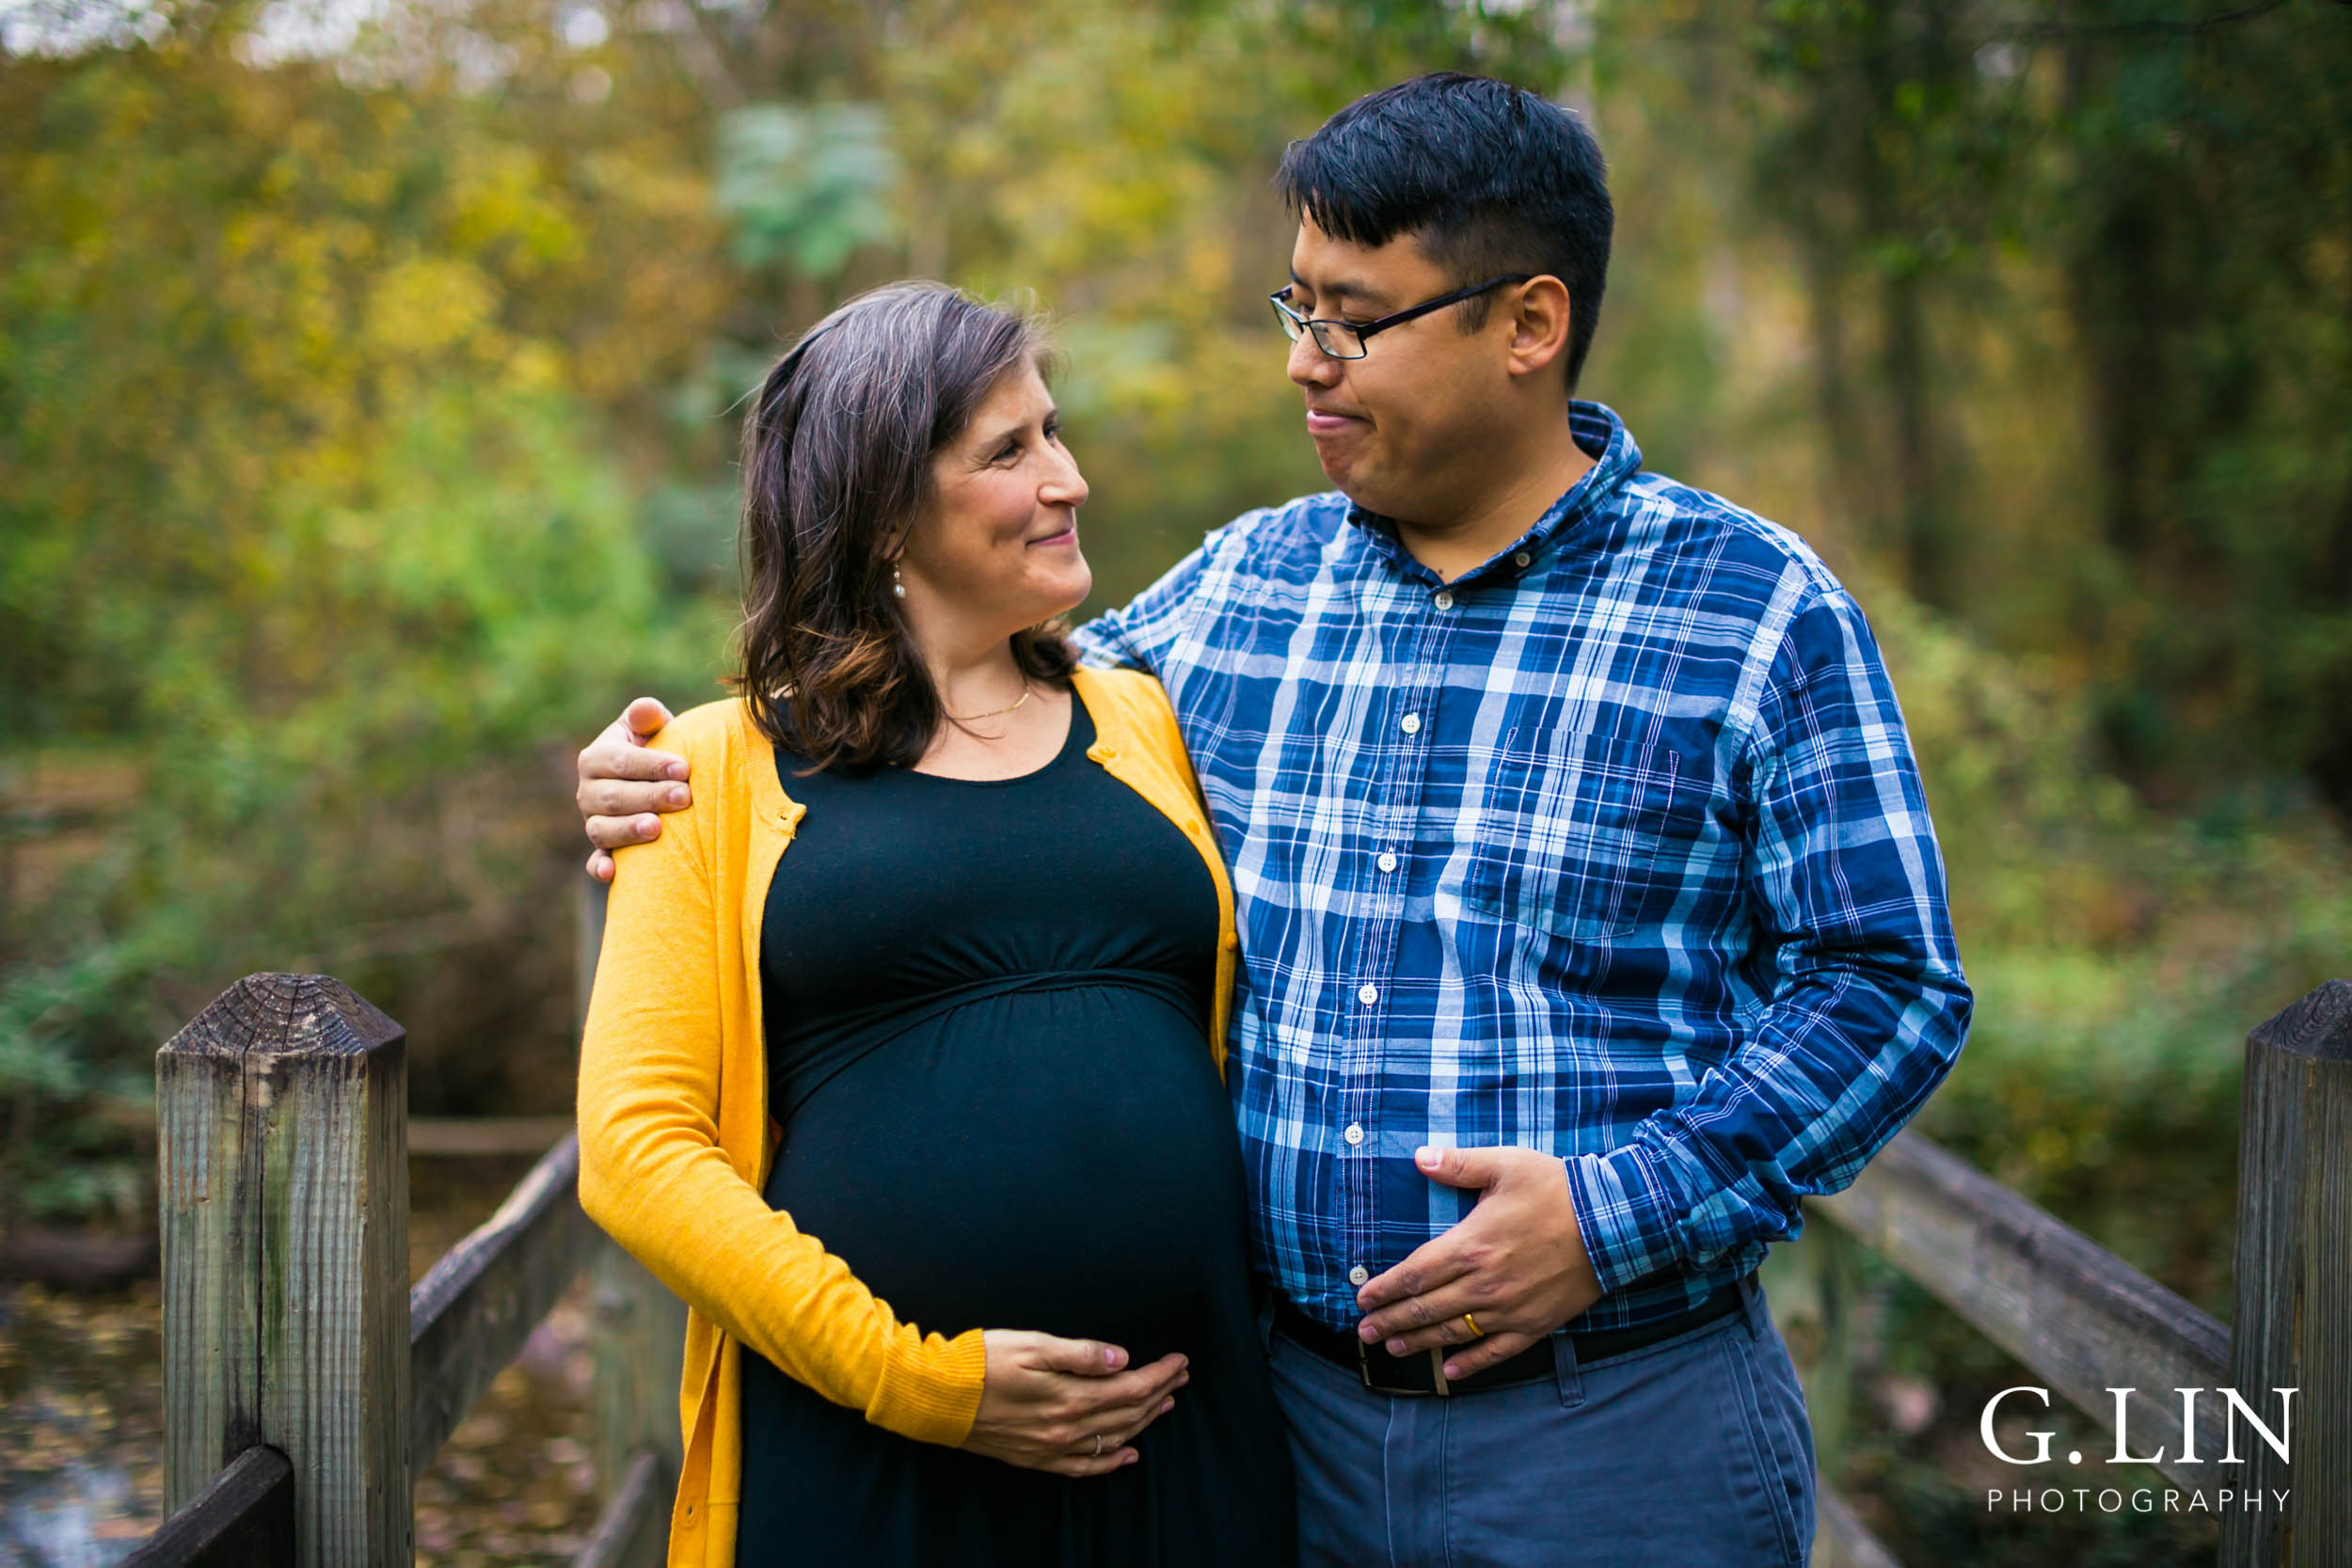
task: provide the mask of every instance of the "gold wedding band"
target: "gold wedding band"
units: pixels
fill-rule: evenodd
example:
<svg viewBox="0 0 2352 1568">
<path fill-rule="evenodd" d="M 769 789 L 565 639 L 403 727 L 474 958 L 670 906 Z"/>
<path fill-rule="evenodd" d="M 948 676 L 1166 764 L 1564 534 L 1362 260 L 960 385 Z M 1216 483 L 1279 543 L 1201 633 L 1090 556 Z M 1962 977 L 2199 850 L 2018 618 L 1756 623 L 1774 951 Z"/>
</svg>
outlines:
<svg viewBox="0 0 2352 1568">
<path fill-rule="evenodd" d="M 1471 1313 L 1466 1311 L 1462 1314 L 1465 1324 L 1473 1338 L 1485 1338 L 1483 1331 L 1479 1329 Z"/>
</svg>

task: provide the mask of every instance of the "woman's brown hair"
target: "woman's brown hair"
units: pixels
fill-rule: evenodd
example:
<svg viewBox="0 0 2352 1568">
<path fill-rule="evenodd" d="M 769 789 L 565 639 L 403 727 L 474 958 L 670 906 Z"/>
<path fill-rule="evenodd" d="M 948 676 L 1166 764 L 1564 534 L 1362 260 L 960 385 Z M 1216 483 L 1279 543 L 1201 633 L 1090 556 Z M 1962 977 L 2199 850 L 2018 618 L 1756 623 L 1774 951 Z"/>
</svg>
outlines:
<svg viewBox="0 0 2352 1568">
<path fill-rule="evenodd" d="M 892 589 L 894 562 L 934 490 L 932 459 L 958 437 L 996 385 L 1027 363 L 1048 368 L 1046 348 L 1034 323 L 937 283 L 905 282 L 876 289 L 843 305 L 815 325 L 767 372 L 743 430 L 743 601 L 739 667 L 733 678 L 762 732 L 818 769 L 918 762 L 946 717 Z M 1011 648 L 1025 675 L 1041 683 L 1063 680 L 1076 661 L 1057 623 L 1016 633 Z"/>
</svg>

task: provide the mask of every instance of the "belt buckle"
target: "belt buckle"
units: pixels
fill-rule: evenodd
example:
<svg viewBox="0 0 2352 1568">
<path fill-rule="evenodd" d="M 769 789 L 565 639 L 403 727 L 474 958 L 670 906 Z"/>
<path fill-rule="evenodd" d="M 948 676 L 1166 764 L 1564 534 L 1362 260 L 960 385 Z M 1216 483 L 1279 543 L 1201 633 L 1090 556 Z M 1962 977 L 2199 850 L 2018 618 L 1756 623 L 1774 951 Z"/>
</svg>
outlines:
<svg viewBox="0 0 2352 1568">
<path fill-rule="evenodd" d="M 1355 1339 L 1359 1362 L 1359 1379 L 1363 1386 L 1372 1391 L 1382 1392 L 1400 1397 L 1425 1397 L 1423 1391 L 1385 1387 L 1373 1381 L 1370 1370 L 1370 1347 L 1359 1335 Z M 1445 1375 L 1442 1348 L 1433 1348 L 1426 1353 L 1429 1358 L 1433 1387 L 1429 1392 L 1437 1397 L 1447 1398 L 1451 1396 L 1450 1383 Z"/>
</svg>

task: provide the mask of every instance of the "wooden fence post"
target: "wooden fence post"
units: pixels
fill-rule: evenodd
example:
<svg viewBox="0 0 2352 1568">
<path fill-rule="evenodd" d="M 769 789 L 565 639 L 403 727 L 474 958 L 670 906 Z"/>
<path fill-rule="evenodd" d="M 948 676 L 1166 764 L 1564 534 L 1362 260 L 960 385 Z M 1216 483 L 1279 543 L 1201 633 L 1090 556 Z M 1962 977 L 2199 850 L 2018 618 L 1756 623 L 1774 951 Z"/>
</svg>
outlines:
<svg viewBox="0 0 2352 1568">
<path fill-rule="evenodd" d="M 591 1272 L 596 1421 L 595 1460 L 602 1499 L 614 1517 L 637 1522 L 629 1539 L 605 1544 L 614 1568 L 658 1568 L 664 1555 L 672 1497 L 683 1458 L 678 1411 L 686 1323 L 685 1305 L 631 1258 L 609 1242 L 599 1248 Z M 578 1015 L 584 1024 L 601 943 L 608 888 L 592 879 L 583 879 L 577 912 L 576 980 Z M 612 1510 L 623 1493 L 646 1492 L 643 1509 Z"/>
<path fill-rule="evenodd" d="M 2223 1513 L 2223 1568 L 2312 1568 L 2341 1561 L 2352 1534 L 2352 981 L 2330 981 L 2251 1032 L 2247 1044 L 2241 1119 L 2233 1383 L 2239 1396 L 2274 1428 L 2280 1413 L 2275 1390 L 2293 1387 L 2291 1465 L 2242 1421 L 2226 1422 L 2246 1464 L 2233 1479 L 2237 1488 L 2264 1491 L 2262 1510 L 2233 1509 Z"/>
<path fill-rule="evenodd" d="M 235 983 L 160 1050 L 158 1061 L 159 1179 L 164 1276 L 167 1510 L 181 1509 L 246 1449 L 264 1444 L 282 1451 L 294 1469 L 296 1561 L 303 1568 L 405 1568 L 414 1560 L 408 1465 L 409 1402 L 405 1034 L 399 1025 L 331 977 L 260 974 Z"/>
</svg>

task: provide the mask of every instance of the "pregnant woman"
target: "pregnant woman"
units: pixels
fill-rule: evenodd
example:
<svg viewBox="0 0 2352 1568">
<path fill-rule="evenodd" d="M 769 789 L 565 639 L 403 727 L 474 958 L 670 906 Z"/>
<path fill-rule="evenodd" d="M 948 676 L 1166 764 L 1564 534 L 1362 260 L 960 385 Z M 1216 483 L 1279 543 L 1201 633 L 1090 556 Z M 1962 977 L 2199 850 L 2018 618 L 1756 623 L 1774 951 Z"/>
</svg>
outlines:
<svg viewBox="0 0 2352 1568">
<path fill-rule="evenodd" d="M 1291 1469 L 1250 1301 L 1242 1167 L 1219 1074 L 1233 953 L 1231 895 L 1164 693 L 1145 675 L 1081 671 L 1051 624 L 1089 590 L 1075 518 L 1087 488 L 1062 441 L 1030 325 L 934 285 L 898 285 L 858 298 L 820 323 L 767 375 L 745 430 L 745 606 L 736 698 L 681 715 L 655 743 L 690 760 L 693 800 L 652 843 L 622 851 L 580 1071 L 580 1195 L 590 1215 L 689 1304 L 683 1461 L 668 1561 L 710 1568 L 828 1564 L 1281 1565 L 1294 1560 Z"/>
</svg>

